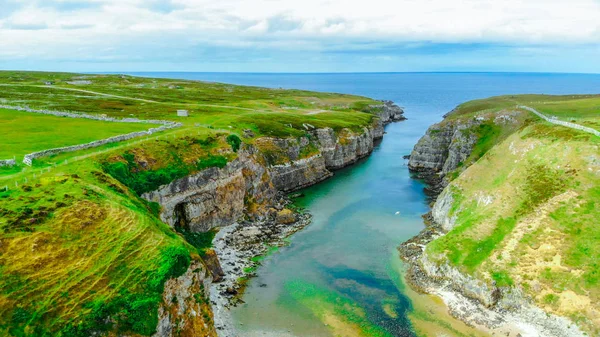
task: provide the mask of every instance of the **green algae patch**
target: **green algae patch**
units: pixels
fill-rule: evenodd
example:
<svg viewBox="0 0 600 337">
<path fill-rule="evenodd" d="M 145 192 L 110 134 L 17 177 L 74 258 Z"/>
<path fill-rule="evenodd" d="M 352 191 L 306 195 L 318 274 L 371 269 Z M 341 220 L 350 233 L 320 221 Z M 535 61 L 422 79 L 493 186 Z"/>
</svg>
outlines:
<svg viewBox="0 0 600 337">
<path fill-rule="evenodd" d="M 347 298 L 335 292 L 310 284 L 299 281 L 293 281 L 286 284 L 285 288 L 290 295 L 300 304 L 308 309 L 331 330 L 334 335 L 353 336 L 373 336 L 388 337 L 392 335 L 370 321 L 365 312 L 358 304 Z"/>
</svg>

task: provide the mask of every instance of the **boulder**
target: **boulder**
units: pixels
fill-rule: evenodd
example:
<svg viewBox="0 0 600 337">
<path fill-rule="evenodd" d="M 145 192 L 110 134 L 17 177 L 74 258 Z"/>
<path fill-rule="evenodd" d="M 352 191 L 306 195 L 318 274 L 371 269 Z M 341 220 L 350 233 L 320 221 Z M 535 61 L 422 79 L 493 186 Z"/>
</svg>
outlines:
<svg viewBox="0 0 600 337">
<path fill-rule="evenodd" d="M 296 221 L 296 217 L 293 211 L 289 209 L 283 209 L 277 213 L 276 220 L 277 224 L 288 224 L 293 223 Z"/>
</svg>

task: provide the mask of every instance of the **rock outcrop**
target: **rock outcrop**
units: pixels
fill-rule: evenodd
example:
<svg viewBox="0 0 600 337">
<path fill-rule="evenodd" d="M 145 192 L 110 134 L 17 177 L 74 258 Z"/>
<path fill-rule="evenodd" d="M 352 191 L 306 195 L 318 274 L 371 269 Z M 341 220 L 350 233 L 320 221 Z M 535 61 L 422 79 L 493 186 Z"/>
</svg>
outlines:
<svg viewBox="0 0 600 337">
<path fill-rule="evenodd" d="M 469 157 L 478 138 L 477 134 L 468 131 L 480 124 L 479 120 L 474 119 L 466 121 L 462 120 L 446 121 L 431 126 L 426 133 L 418 142 L 411 153 L 408 165 L 410 170 L 419 178 L 424 179 L 428 185 L 427 192 L 434 197 L 441 192 L 448 183 L 446 177 L 448 173 L 456 169 Z"/>
<path fill-rule="evenodd" d="M 167 281 L 164 288 L 162 303 L 159 308 L 159 322 L 154 337 L 173 337 L 177 336 L 186 337 L 202 336 L 211 337 L 217 335 L 213 324 L 213 316 L 209 301 L 209 295 L 208 291 L 212 281 L 212 277 L 201 261 L 193 261 L 187 271 L 182 276 Z"/>
<path fill-rule="evenodd" d="M 384 100 L 381 105 L 373 107 L 377 109 L 381 109 L 377 113 L 380 119 L 383 124 L 387 124 L 393 122 L 406 120 L 403 109 L 397 105 L 392 101 Z"/>
<path fill-rule="evenodd" d="M 333 129 L 328 128 L 316 130 L 315 135 L 324 160 L 325 166 L 330 170 L 334 170 L 342 168 L 351 164 L 371 153 L 374 147 L 374 142 L 383 136 L 383 132 L 377 131 L 384 128 L 377 122 L 373 127 L 367 128 L 363 128 L 362 133 L 355 133 L 348 130 L 343 130 L 336 135 Z"/>
<path fill-rule="evenodd" d="M 167 185 L 161 186 L 158 190 L 143 194 L 144 199 L 159 203 L 162 207 L 161 220 L 173 227 L 179 227 L 195 232 L 205 232 L 215 227 L 227 226 L 235 222 L 243 216 L 249 200 L 254 204 L 259 205 L 271 203 L 275 196 L 276 192 L 266 168 L 256 161 L 256 151 L 251 147 L 246 147 L 239 152 L 239 157 L 222 168 L 212 167 L 204 170 L 196 174 L 179 179 Z"/>
<path fill-rule="evenodd" d="M 196 232 L 204 232 L 216 227 L 228 226 L 247 215 L 260 217 L 274 203 L 277 192 L 289 192 L 313 185 L 332 176 L 333 171 L 352 164 L 371 153 L 377 140 L 383 136 L 383 126 L 391 121 L 402 120 L 404 111 L 390 102 L 386 102 L 378 109 L 383 117 L 374 119 L 372 125 L 365 127 L 359 132 L 344 129 L 337 132 L 330 128 L 312 129 L 307 136 L 296 138 L 280 138 L 264 137 L 256 140 L 254 145 L 244 145 L 237 158 L 222 168 L 213 167 L 175 181 L 154 191 L 146 193 L 141 197 L 161 205 L 161 220 L 173 227 L 177 226 Z"/>
</svg>

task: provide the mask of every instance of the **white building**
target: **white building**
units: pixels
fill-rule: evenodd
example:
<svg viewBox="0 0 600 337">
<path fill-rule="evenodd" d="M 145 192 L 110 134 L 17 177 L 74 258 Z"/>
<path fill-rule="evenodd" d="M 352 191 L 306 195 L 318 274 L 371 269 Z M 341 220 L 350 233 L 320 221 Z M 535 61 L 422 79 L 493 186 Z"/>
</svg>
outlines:
<svg viewBox="0 0 600 337">
<path fill-rule="evenodd" d="M 188 117 L 189 115 L 188 110 L 177 110 L 177 116 L 182 117 Z"/>
</svg>

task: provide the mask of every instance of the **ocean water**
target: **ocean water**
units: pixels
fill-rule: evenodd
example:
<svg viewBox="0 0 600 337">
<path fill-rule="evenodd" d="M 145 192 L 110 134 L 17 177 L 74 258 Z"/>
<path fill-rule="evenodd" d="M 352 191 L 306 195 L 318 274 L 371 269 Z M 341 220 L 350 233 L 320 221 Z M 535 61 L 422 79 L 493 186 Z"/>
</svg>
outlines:
<svg viewBox="0 0 600 337">
<path fill-rule="evenodd" d="M 239 74 L 217 73 L 134 73 L 143 76 L 179 78 L 271 87 L 293 88 L 355 94 L 394 101 L 404 107 L 408 121 L 387 125 L 385 138 L 375 149 L 371 156 L 348 168 L 336 172 L 333 178 L 303 191 L 306 196 L 298 201 L 314 215 L 313 224 L 291 237 L 289 246 L 280 249 L 264 260 L 257 277 L 251 280 L 243 299 L 246 303 L 234 309 L 233 313 L 240 336 L 354 336 L 358 330 L 368 335 L 414 336 L 413 328 L 407 316 L 413 307 L 401 278 L 402 264 L 397 255 L 397 245 L 418 233 L 424 227 L 420 216 L 429 210 L 421 183 L 410 178 L 403 155 L 409 154 L 413 146 L 426 129 L 461 102 L 496 95 L 525 93 L 567 94 L 600 92 L 600 75 L 549 74 L 472 73 L 340 74 Z"/>
</svg>

